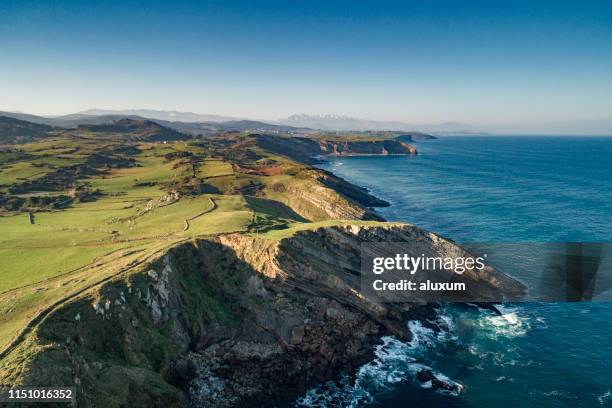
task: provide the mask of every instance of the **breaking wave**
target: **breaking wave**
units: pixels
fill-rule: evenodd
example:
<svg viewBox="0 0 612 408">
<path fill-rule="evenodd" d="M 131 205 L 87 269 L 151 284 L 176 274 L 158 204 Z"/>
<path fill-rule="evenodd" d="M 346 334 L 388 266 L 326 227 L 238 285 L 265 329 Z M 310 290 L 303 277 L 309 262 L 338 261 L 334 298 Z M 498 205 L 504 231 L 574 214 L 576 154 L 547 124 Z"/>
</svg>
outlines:
<svg viewBox="0 0 612 408">
<path fill-rule="evenodd" d="M 496 307 L 500 311 L 501 315 L 485 316 L 479 319 L 478 323 L 484 334 L 489 337 L 496 339 L 500 337 L 509 338 L 524 336 L 529 330 L 531 328 L 529 316 L 523 315 L 518 307 L 499 305 Z"/>
<path fill-rule="evenodd" d="M 457 339 L 451 334 L 454 326 L 451 316 L 441 315 L 434 321 L 430 322 L 437 330 L 424 326 L 420 321 L 411 321 L 407 323 L 412 335 L 410 342 L 403 342 L 393 337 L 387 336 L 381 338 L 382 344 L 375 346 L 374 351 L 375 358 L 361 367 L 355 375 L 353 381 L 349 376 L 343 377 L 338 383 L 331 382 L 318 386 L 308 391 L 306 395 L 296 401 L 295 407 L 356 407 L 370 404 L 375 400 L 375 396 L 392 390 L 395 385 L 400 383 L 413 382 L 419 384 L 422 388 L 429 389 L 433 388 L 433 382 L 447 384 L 446 388 L 435 387 L 438 393 L 455 396 L 462 392 L 464 386 L 418 360 L 426 350 L 435 347 L 441 342 Z M 417 375 L 421 372 L 425 372 L 429 375 L 421 381 L 417 380 Z"/>
</svg>

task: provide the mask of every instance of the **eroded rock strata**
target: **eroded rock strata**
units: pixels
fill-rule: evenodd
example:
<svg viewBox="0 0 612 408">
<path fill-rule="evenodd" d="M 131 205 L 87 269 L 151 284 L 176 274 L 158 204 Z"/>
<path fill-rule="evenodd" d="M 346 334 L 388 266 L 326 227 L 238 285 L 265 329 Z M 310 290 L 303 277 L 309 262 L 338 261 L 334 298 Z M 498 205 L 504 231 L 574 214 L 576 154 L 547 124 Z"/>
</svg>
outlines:
<svg viewBox="0 0 612 408">
<path fill-rule="evenodd" d="M 80 403 L 89 406 L 122 406 L 129 399 L 136 406 L 282 406 L 313 385 L 350 373 L 372 356 L 372 348 L 384 334 L 407 340 L 411 337 L 405 319 L 433 316 L 432 305 L 382 304 L 366 297 L 360 291 L 359 243 L 366 241 L 400 240 L 414 243 L 415 256 L 425 249 L 440 254 L 462 251 L 454 244 L 436 235 L 408 225 L 381 224 L 377 226 L 359 225 L 341 225 L 302 231 L 279 241 L 234 234 L 190 241 L 177 246 L 124 281 L 109 282 L 94 293 L 89 293 L 52 313 L 36 331 L 36 350 L 25 347 L 12 358 L 21 360 L 21 373 L 3 372 L 3 382 L 17 373 L 23 385 L 73 385 L 77 387 Z M 506 289 L 521 290 L 521 285 L 493 271 L 484 276 L 472 275 L 469 279 L 480 280 L 492 291 L 501 291 L 501 283 Z"/>
</svg>

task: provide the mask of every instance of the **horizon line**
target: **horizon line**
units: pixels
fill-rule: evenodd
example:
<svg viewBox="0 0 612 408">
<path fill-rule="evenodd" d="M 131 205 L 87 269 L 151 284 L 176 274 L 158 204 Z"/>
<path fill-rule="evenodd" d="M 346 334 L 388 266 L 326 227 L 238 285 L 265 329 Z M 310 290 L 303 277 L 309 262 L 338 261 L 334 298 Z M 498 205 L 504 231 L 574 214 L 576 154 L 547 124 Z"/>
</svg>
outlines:
<svg viewBox="0 0 612 408">
<path fill-rule="evenodd" d="M 469 123 L 463 123 L 458 120 L 449 120 L 432 123 L 417 124 L 398 119 L 374 119 L 341 114 L 311 114 L 302 112 L 292 114 L 283 118 L 276 119 L 242 116 L 235 116 L 231 114 L 201 113 L 191 110 L 148 108 L 87 108 L 67 113 L 55 114 L 32 113 L 22 110 L 0 109 L 0 112 L 35 116 L 48 119 L 54 119 L 66 116 L 80 114 L 94 116 L 104 116 L 104 114 L 97 114 L 87 113 L 87 111 L 154 111 L 168 113 L 191 114 L 201 116 L 214 116 L 227 119 L 228 120 L 211 121 L 221 123 L 227 121 L 254 121 L 278 126 L 278 122 L 294 116 L 303 115 L 315 118 L 335 117 L 341 119 L 377 122 L 383 123 L 388 122 L 396 122 L 408 126 L 416 127 L 410 130 L 400 130 L 391 128 L 381 129 L 324 129 L 306 126 L 279 124 L 285 126 L 302 127 L 329 132 L 362 132 L 373 131 L 419 132 L 442 135 L 450 137 L 471 136 L 518 136 L 587 137 L 612 137 L 612 130 L 601 132 L 581 132 L 565 133 L 546 131 L 514 131 L 510 132 L 487 130 L 486 127 L 507 126 L 513 126 L 508 124 L 476 125 Z M 434 130 L 420 129 L 421 127 L 436 126 L 444 125 L 451 126 L 456 125 L 458 129 L 440 130 Z M 590 119 L 574 119 L 569 122 L 600 121 L 612 121 L 612 118 L 594 118 Z M 197 121 L 186 121 L 176 120 L 176 122 L 193 123 L 212 122 L 207 120 Z M 167 121 L 169 120 L 152 117 L 141 116 L 146 119 Z M 461 134 L 453 135 L 453 131 L 460 132 L 473 132 L 474 134 Z M 551 125 L 555 123 L 545 122 L 539 125 Z M 108 113 L 108 115 L 123 115 L 120 113 Z M 472 129 L 462 129 L 463 125 Z M 525 124 L 518 124 L 517 126 L 525 126 Z"/>
</svg>

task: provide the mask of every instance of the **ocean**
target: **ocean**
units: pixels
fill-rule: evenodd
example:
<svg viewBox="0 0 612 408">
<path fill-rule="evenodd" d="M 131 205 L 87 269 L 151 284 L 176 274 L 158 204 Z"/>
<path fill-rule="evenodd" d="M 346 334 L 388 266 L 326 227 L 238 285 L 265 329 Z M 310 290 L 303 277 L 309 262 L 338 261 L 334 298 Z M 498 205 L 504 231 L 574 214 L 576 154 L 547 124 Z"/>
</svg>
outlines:
<svg viewBox="0 0 612 408">
<path fill-rule="evenodd" d="M 415 336 L 409 344 L 387 336 L 375 350 L 376 359 L 360 368 L 352 380 L 320 386 L 312 390 L 297 404 L 304 406 L 411 407 L 612 407 L 612 303 L 593 302 L 589 303 L 520 303 L 503 305 L 503 316 L 496 316 L 487 311 L 453 305 L 443 305 L 440 324 L 448 329 L 436 334 L 415 322 L 407 322 Z M 391 207 L 377 209 L 387 220 L 408 222 L 443 235 L 460 243 L 479 242 L 528 243 L 564 242 L 612 242 L 612 137 L 501 137 L 449 137 L 415 143 L 419 152 L 418 156 L 360 157 L 333 158 L 323 167 L 355 184 L 368 188 L 373 194 L 390 202 Z M 463 390 L 456 395 L 441 394 L 421 386 L 414 378 L 415 371 L 425 365 L 438 375 L 461 384 Z M 522 259 L 523 265 L 529 265 L 530 259 Z"/>
</svg>

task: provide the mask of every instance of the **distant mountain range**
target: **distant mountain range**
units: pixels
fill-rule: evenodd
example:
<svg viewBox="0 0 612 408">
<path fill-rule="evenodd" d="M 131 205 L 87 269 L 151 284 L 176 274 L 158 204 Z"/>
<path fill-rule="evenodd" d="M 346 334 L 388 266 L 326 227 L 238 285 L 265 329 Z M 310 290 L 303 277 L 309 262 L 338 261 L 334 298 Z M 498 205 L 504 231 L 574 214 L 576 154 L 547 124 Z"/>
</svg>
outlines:
<svg viewBox="0 0 612 408">
<path fill-rule="evenodd" d="M 284 124 L 299 127 L 305 127 L 330 131 L 344 131 L 355 130 L 359 131 L 370 130 L 376 130 L 413 131 L 418 130 L 431 132 L 452 133 L 481 133 L 474 129 L 471 125 L 455 122 L 448 122 L 440 124 L 422 124 L 418 125 L 399 121 L 379 121 L 352 117 L 340 115 L 331 115 L 327 114 L 323 115 L 296 114 L 280 120 L 278 122 Z"/>
<path fill-rule="evenodd" d="M 369 130 L 390 130 L 411 131 L 416 129 L 415 125 L 397 121 L 378 121 L 338 115 L 319 115 L 297 114 L 279 120 L 254 121 L 243 118 L 206 114 L 198 114 L 191 112 L 169 111 L 142 109 L 112 110 L 97 109 L 89 109 L 71 115 L 61 116 L 56 119 L 67 121 L 83 120 L 92 116 L 111 117 L 119 116 L 124 117 L 156 119 L 171 122 L 182 122 L 191 123 L 228 122 L 248 124 L 257 124 L 265 123 L 269 125 L 283 125 L 291 127 L 317 129 L 330 131 Z M 472 128 L 468 125 L 448 122 L 447 126 L 438 125 L 438 127 L 453 128 Z"/>
<path fill-rule="evenodd" d="M 105 113 L 100 115 L 79 113 L 55 117 L 45 117 L 22 113 L 0 111 L 0 117 L 12 118 L 37 124 L 67 128 L 76 128 L 80 126 L 97 125 L 104 125 L 125 119 L 129 119 L 137 121 L 152 120 L 165 127 L 184 133 L 194 135 L 236 131 L 246 131 L 280 133 L 312 133 L 313 129 L 304 129 L 285 125 L 246 120 L 204 121 L 195 122 L 174 120 L 170 121 L 160 118 L 168 117 L 171 112 L 161 115 L 142 116 L 128 113 L 128 112 L 153 113 L 162 111 L 151 111 L 139 110 L 117 111 L 90 110 L 89 112 Z M 212 115 L 198 115 L 202 117 L 214 117 L 218 119 L 225 117 Z M 186 117 L 187 113 L 175 117 Z"/>
<path fill-rule="evenodd" d="M 373 147 L 375 152 L 378 147 L 387 152 L 412 151 L 411 142 L 436 138 L 431 135 L 419 132 L 375 131 L 324 131 L 280 125 L 274 125 L 261 122 L 244 120 L 240 121 L 212 122 L 172 122 L 156 119 L 141 118 L 136 116 L 122 117 L 118 115 L 69 115 L 58 118 L 44 118 L 20 113 L 15 116 L 26 117 L 31 121 L 23 120 L 8 116 L 3 116 L 0 111 L 0 145 L 28 143 L 63 134 L 81 137 L 95 135 L 109 140 L 140 141 L 150 142 L 187 140 L 218 135 L 226 135 L 230 138 L 232 133 L 247 132 L 261 137 L 276 138 L 275 146 L 280 141 L 294 140 L 319 148 L 324 137 L 328 137 L 334 148 L 328 147 L 329 151 L 358 151 L 365 139 L 372 140 L 373 145 L 366 142 L 366 146 Z M 58 126 L 58 122 L 65 123 L 86 122 L 70 128 Z M 356 147 L 348 147 L 347 142 L 358 140 Z M 47 122 L 52 121 L 53 125 L 38 122 Z M 296 136 L 291 138 L 286 135 Z"/>
<path fill-rule="evenodd" d="M 318 115 L 296 114 L 283 119 L 263 122 L 219 115 L 199 114 L 188 112 L 139 109 L 117 110 L 92 109 L 66 115 L 52 117 L 32 115 L 18 112 L 0 112 L 0 116 L 10 117 L 35 123 L 66 128 L 75 128 L 81 125 L 98 125 L 108 123 L 125 118 L 137 120 L 150 119 L 179 131 L 194 134 L 203 134 L 222 131 L 237 131 L 252 130 L 266 132 L 273 132 L 302 133 L 315 130 L 332 131 L 393 131 L 412 132 L 416 130 L 443 133 L 477 133 L 470 125 L 452 122 L 436 125 L 416 125 L 398 121 L 380 121 L 335 115 Z"/>
<path fill-rule="evenodd" d="M 331 131 L 366 130 L 412 130 L 408 124 L 401 122 L 386 122 L 363 119 L 339 115 L 320 115 L 296 114 L 278 121 L 281 123 L 294 126 L 305 127 Z"/>
<path fill-rule="evenodd" d="M 258 121 L 235 117 L 187 112 L 140 109 L 117 110 L 91 109 L 67 115 L 50 117 L 33 115 L 20 112 L 0 112 L 0 116 L 10 117 L 35 123 L 74 129 L 80 125 L 92 125 L 110 123 L 114 121 L 127 118 L 136 120 L 151 119 L 182 132 L 194 134 L 203 134 L 222 131 L 246 131 L 301 133 L 317 130 L 337 132 L 348 131 L 377 131 L 424 132 L 439 135 L 476 135 L 499 134 L 562 134 L 585 135 L 592 134 L 611 135 L 612 119 L 577 120 L 526 124 L 520 123 L 501 124 L 485 128 L 459 122 L 429 123 L 410 123 L 399 121 L 380 121 L 340 115 L 322 114 L 324 115 L 296 114 L 283 119 Z"/>
<path fill-rule="evenodd" d="M 137 116 L 146 118 L 164 120 L 174 122 L 178 121 L 183 122 L 221 122 L 241 120 L 245 118 L 232 117 L 208 114 L 198 114 L 191 112 L 169 111 L 158 110 L 140 109 L 114 110 L 96 109 L 88 109 L 90 110 L 81 111 L 69 116 L 75 116 L 79 115 L 90 116 L 98 116 L 119 115 L 124 117 L 127 116 Z"/>
<path fill-rule="evenodd" d="M 238 126 L 242 131 L 245 125 L 251 127 L 255 125 L 261 128 L 269 126 L 281 126 L 295 128 L 306 128 L 330 131 L 342 131 L 389 130 L 412 131 L 418 128 L 414 125 L 398 121 L 379 121 L 336 115 L 319 115 L 295 114 L 283 119 L 264 121 L 266 122 L 248 120 L 243 118 L 187 112 L 140 109 L 117 110 L 91 109 L 74 114 L 58 117 L 57 120 L 72 122 L 86 119 L 91 120 L 91 116 L 110 118 L 117 117 L 140 118 L 154 119 L 171 122 L 196 123 L 222 123 L 226 124 L 230 122 Z M 444 125 L 436 125 L 442 130 L 470 129 L 469 125 L 454 123 L 449 123 Z"/>
<path fill-rule="evenodd" d="M 18 112 L 6 112 L 0 111 L 0 116 L 13 118 L 34 123 L 60 127 L 65 128 L 75 128 L 81 125 L 95 125 L 114 122 L 113 121 L 127 118 L 132 119 L 146 119 L 146 118 L 133 115 L 87 115 L 78 113 L 54 117 L 39 116 Z"/>
</svg>

